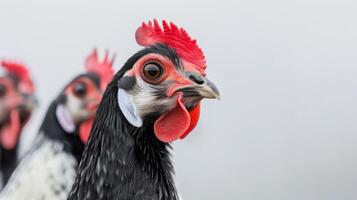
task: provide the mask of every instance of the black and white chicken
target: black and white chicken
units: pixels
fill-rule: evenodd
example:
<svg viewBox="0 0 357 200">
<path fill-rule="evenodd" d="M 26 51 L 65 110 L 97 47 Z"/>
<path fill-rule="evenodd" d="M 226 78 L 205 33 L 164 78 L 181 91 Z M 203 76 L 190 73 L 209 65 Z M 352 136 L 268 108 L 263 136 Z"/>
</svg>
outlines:
<svg viewBox="0 0 357 200">
<path fill-rule="evenodd" d="M 29 120 L 34 109 L 37 105 L 37 100 L 35 94 L 35 86 L 28 70 L 26 66 L 19 62 L 11 60 L 1 60 L 0 77 L 0 187 L 6 183 L 16 166 L 18 159 L 19 139 L 23 128 Z"/>
<path fill-rule="evenodd" d="M 108 82 L 112 79 L 113 71 L 112 67 L 113 59 L 108 59 L 108 51 L 103 61 L 98 60 L 97 50 L 94 50 L 92 54 L 86 59 L 86 73 L 79 75 L 66 85 L 59 95 L 51 104 L 40 128 L 38 137 L 29 153 L 23 158 L 0 195 L 0 200 L 38 200 L 42 199 L 51 200 L 59 200 L 66 199 L 76 175 L 76 170 L 85 145 L 88 139 L 96 111 L 104 90 Z"/>
<path fill-rule="evenodd" d="M 156 20 L 145 25 L 145 22 L 136 32 L 136 41 L 145 48 L 132 56 L 124 65 L 109 84 L 104 94 L 95 119 L 89 141 L 84 151 L 75 182 L 69 196 L 68 200 L 177 200 L 178 196 L 173 177 L 173 166 L 169 156 L 170 143 L 187 135 L 197 124 L 200 111 L 200 103 L 203 98 L 219 98 L 219 93 L 216 87 L 206 78 L 205 73 L 206 64 L 203 52 L 185 30 L 171 23 L 163 22 L 162 28 Z"/>
</svg>

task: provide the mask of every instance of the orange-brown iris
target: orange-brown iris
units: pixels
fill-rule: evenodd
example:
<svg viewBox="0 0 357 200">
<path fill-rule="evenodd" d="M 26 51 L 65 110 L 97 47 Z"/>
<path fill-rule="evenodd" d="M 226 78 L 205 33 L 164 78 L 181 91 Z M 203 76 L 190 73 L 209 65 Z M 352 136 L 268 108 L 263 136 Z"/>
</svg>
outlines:
<svg viewBox="0 0 357 200">
<path fill-rule="evenodd" d="M 153 63 L 153 62 L 145 65 L 143 69 L 143 73 L 145 80 L 151 83 L 153 83 L 159 80 L 163 73 L 163 71 L 162 66 L 157 63 Z"/>
</svg>

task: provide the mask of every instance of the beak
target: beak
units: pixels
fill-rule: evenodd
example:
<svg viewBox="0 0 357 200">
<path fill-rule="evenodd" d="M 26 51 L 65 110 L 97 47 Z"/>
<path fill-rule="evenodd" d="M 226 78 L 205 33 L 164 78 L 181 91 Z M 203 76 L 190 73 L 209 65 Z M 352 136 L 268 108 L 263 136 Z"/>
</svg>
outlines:
<svg viewBox="0 0 357 200">
<path fill-rule="evenodd" d="M 23 94 L 24 102 L 22 106 L 20 107 L 23 109 L 28 111 L 32 111 L 39 106 L 37 105 L 39 104 L 37 99 L 35 95 L 27 94 Z"/>
<path fill-rule="evenodd" d="M 205 98 L 216 99 L 220 100 L 220 94 L 216 86 L 211 82 L 207 79 L 205 79 L 205 83 L 195 87 L 195 89 L 202 98 Z"/>
<path fill-rule="evenodd" d="M 216 99 L 220 100 L 220 94 L 216 86 L 210 81 L 206 78 L 204 77 L 200 77 L 199 81 L 197 81 L 197 76 L 196 74 L 196 79 L 191 79 L 193 83 L 185 86 L 183 86 L 177 89 L 176 92 L 183 92 L 185 98 L 186 97 L 198 97 L 203 98 Z"/>
</svg>

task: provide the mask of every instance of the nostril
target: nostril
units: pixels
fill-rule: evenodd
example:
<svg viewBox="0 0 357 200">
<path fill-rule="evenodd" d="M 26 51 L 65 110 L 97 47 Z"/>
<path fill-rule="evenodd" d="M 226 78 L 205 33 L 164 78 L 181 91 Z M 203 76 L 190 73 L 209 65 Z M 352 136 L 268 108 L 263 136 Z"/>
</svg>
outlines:
<svg viewBox="0 0 357 200">
<path fill-rule="evenodd" d="M 203 78 L 201 76 L 193 74 L 191 74 L 190 76 L 189 74 L 189 79 L 194 82 L 198 84 L 203 84 L 204 82 Z"/>
</svg>

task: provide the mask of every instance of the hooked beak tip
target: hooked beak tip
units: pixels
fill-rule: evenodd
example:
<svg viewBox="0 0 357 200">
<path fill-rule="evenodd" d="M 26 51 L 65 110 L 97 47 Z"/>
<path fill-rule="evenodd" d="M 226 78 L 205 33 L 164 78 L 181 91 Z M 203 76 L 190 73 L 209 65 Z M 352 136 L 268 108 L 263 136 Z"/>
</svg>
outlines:
<svg viewBox="0 0 357 200">
<path fill-rule="evenodd" d="M 203 94 L 203 97 L 208 98 L 216 99 L 221 100 L 220 92 L 219 91 L 215 85 L 211 82 L 208 79 L 206 83 L 206 85 L 205 83 L 202 87 L 202 91 L 204 91 L 204 93 L 208 95 L 204 96 Z"/>
<path fill-rule="evenodd" d="M 202 99 L 205 98 L 212 99 L 216 99 L 220 100 L 221 98 L 220 93 L 215 85 L 209 80 L 207 78 L 197 74 L 191 73 L 190 72 L 188 76 L 189 82 L 184 85 L 181 85 L 173 87 L 173 89 L 169 90 L 168 94 L 170 94 L 167 96 L 171 96 L 175 93 L 178 92 L 182 92 L 184 93 L 184 97 L 188 98 L 190 97 Z"/>
<path fill-rule="evenodd" d="M 208 90 L 202 90 L 198 92 L 200 93 L 199 94 L 204 98 L 210 99 L 214 99 L 221 100 L 221 97 L 219 92 L 218 91 Z"/>
<path fill-rule="evenodd" d="M 218 96 L 215 98 L 220 101 L 221 99 L 221 97 L 219 93 Z"/>
<path fill-rule="evenodd" d="M 210 82 L 205 83 L 200 85 L 192 85 L 181 88 L 177 91 L 180 91 L 184 93 L 186 97 L 198 97 L 210 99 L 216 99 L 220 100 L 221 98 L 220 94 L 217 88 Z"/>
</svg>

